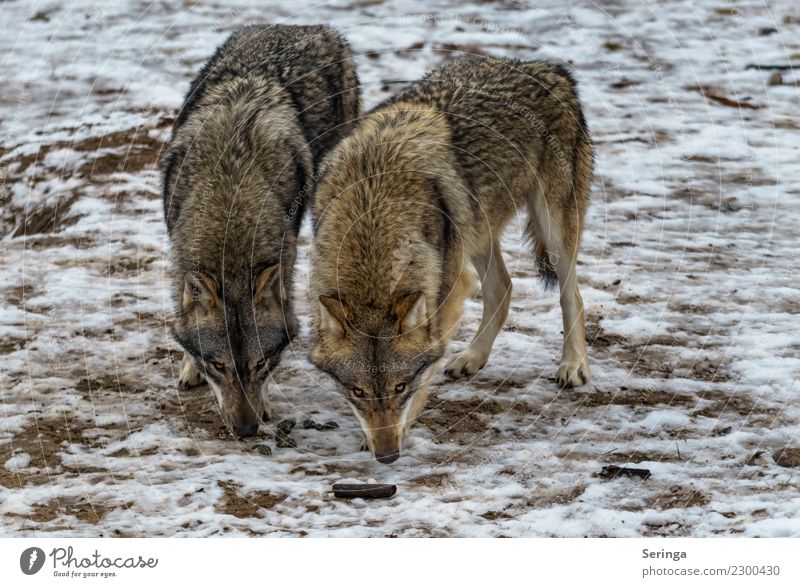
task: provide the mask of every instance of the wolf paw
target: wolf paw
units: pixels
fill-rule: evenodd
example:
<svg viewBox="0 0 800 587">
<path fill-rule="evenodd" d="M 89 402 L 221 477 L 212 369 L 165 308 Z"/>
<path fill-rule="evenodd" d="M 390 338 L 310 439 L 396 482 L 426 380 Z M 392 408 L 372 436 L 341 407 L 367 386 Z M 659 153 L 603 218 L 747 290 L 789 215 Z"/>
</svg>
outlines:
<svg viewBox="0 0 800 587">
<path fill-rule="evenodd" d="M 559 367 L 556 376 L 556 381 L 560 388 L 571 387 L 578 387 L 589 382 L 591 378 L 587 357 L 582 358 L 584 359 L 572 360 L 563 359 Z"/>
<path fill-rule="evenodd" d="M 180 368 L 178 384 L 180 389 L 187 389 L 198 385 L 203 382 L 203 376 L 195 369 L 194 361 L 185 354 L 184 353 Z"/>
<path fill-rule="evenodd" d="M 469 377 L 474 375 L 485 366 L 487 357 L 482 353 L 477 352 L 470 347 L 450 359 L 445 368 L 445 374 L 452 378 Z"/>
<path fill-rule="evenodd" d="M 371 450 L 368 443 L 366 436 L 362 434 L 362 436 L 359 450 L 362 451 L 369 451 Z"/>
<path fill-rule="evenodd" d="M 268 394 L 268 390 L 266 386 L 262 386 L 261 393 L 261 412 L 260 416 L 262 421 L 265 422 L 271 421 L 274 415 L 270 402 Z"/>
</svg>

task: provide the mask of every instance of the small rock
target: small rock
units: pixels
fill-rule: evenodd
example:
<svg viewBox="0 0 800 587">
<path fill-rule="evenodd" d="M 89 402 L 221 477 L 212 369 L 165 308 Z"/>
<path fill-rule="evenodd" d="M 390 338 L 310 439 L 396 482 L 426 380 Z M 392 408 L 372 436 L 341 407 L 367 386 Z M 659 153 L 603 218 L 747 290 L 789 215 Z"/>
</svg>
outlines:
<svg viewBox="0 0 800 587">
<path fill-rule="evenodd" d="M 337 429 L 338 427 L 338 423 L 334 421 L 329 421 L 324 423 L 320 423 L 316 422 L 312 419 L 307 419 L 301 422 L 301 426 L 305 429 L 315 429 L 319 431 Z"/>
<path fill-rule="evenodd" d="M 755 466 L 765 451 L 760 450 L 753 453 L 745 462 L 745 466 Z"/>
<path fill-rule="evenodd" d="M 295 421 L 290 419 L 286 419 L 277 424 L 276 429 L 278 433 L 284 435 L 288 435 L 292 431 L 295 426 Z"/>
<path fill-rule="evenodd" d="M 769 78 L 768 84 L 772 86 L 783 85 L 783 77 L 780 71 L 774 71 Z"/>
<path fill-rule="evenodd" d="M 287 436 L 279 436 L 276 440 L 276 446 L 279 448 L 296 448 L 297 446 L 296 440 Z"/>
<path fill-rule="evenodd" d="M 786 447 L 773 452 L 773 458 L 779 466 L 790 468 L 791 467 L 800 467 L 800 448 Z"/>
<path fill-rule="evenodd" d="M 777 28 L 771 27 L 764 27 L 759 29 L 759 35 L 762 36 L 767 36 L 778 32 Z"/>
<path fill-rule="evenodd" d="M 272 454 L 272 450 L 269 446 L 261 444 L 260 445 L 256 445 L 254 448 L 255 452 L 257 452 L 265 456 L 271 456 Z"/>
</svg>

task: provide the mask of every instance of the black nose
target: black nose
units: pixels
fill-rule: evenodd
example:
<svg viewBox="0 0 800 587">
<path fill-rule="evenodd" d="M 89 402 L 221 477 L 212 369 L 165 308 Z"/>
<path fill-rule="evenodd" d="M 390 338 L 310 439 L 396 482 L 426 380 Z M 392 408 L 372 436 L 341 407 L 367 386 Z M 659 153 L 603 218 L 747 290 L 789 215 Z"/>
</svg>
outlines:
<svg viewBox="0 0 800 587">
<path fill-rule="evenodd" d="M 375 458 L 380 462 L 388 465 L 393 463 L 399 459 L 400 453 L 399 451 L 391 453 L 376 453 Z"/>
<path fill-rule="evenodd" d="M 237 424 L 234 428 L 236 434 L 240 437 L 249 437 L 253 436 L 257 433 L 258 429 L 258 422 L 251 424 Z"/>
</svg>

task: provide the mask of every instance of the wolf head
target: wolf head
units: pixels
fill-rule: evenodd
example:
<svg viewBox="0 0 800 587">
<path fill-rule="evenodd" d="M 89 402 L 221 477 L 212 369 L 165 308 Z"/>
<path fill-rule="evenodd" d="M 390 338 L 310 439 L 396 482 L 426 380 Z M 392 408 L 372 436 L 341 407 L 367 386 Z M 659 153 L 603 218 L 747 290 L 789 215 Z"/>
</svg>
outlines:
<svg viewBox="0 0 800 587">
<path fill-rule="evenodd" d="M 296 333 L 296 324 L 292 313 L 282 311 L 286 301 L 279 263 L 257 271 L 252 283 L 251 296 L 226 296 L 215 277 L 201 271 L 189 271 L 184 274 L 182 302 L 173 331 L 174 337 L 193 358 L 197 369 L 205 378 L 215 395 L 224 421 L 237 435 L 244 437 L 256 434 L 260 420 L 269 418 L 267 387 L 271 371 L 278 363 L 281 352 Z"/>
<path fill-rule="evenodd" d="M 404 435 L 415 399 L 424 387 L 430 367 L 441 357 L 442 349 L 433 339 L 429 322 L 426 298 L 422 291 L 398 294 L 389 310 L 363 305 L 354 307 L 348 300 L 336 295 L 319 297 L 319 339 L 311 354 L 312 363 L 336 379 L 341 392 L 361 424 L 367 443 L 377 460 L 386 464 L 394 463 L 400 455 Z"/>
</svg>

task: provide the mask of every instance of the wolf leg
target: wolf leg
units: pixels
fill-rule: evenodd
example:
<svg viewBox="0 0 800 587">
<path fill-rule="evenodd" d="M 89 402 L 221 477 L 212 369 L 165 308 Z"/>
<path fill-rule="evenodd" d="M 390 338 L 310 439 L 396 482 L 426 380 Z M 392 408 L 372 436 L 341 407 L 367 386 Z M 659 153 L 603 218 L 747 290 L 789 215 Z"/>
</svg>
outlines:
<svg viewBox="0 0 800 587">
<path fill-rule="evenodd" d="M 203 382 L 203 376 L 197 371 L 193 358 L 186 352 L 184 352 L 180 367 L 179 376 L 179 389 L 187 389 L 198 385 Z"/>
<path fill-rule="evenodd" d="M 560 295 L 560 303 L 562 311 L 564 338 L 562 359 L 556 374 L 557 383 L 563 387 L 575 387 L 588 383 L 591 377 L 585 340 L 585 314 L 582 299 L 577 284 L 576 270 L 575 263 L 566 259 L 555 264 L 559 281 Z"/>
<path fill-rule="evenodd" d="M 429 390 L 428 389 L 428 383 L 424 382 L 411 401 L 404 419 L 404 426 L 401 440 L 403 443 L 409 438 L 411 429 L 415 422 L 427 403 Z"/>
<path fill-rule="evenodd" d="M 588 383 L 591 377 L 585 339 L 585 313 L 577 282 L 577 252 L 579 235 L 570 228 L 570 223 L 557 221 L 552 215 L 555 211 L 540 200 L 531 207 L 530 225 L 534 232 L 533 236 L 537 243 L 537 255 L 539 262 L 546 267 L 546 272 L 554 271 L 557 277 L 559 286 L 564 335 L 561 361 L 555 378 L 560 387 L 575 387 Z"/>
<path fill-rule="evenodd" d="M 261 412 L 260 417 L 263 422 L 269 421 L 273 419 L 273 411 L 270 402 L 268 392 L 268 384 L 269 378 L 264 381 L 260 390 L 261 398 Z"/>
<path fill-rule="evenodd" d="M 450 377 L 472 376 L 486 364 L 495 340 L 507 318 L 510 305 L 510 297 L 512 284 L 503 260 L 498 240 L 493 240 L 491 246 L 487 252 L 474 259 L 473 263 L 481 280 L 483 303 L 482 319 L 477 333 L 466 350 L 454 356 L 446 365 L 445 372 Z"/>
</svg>

